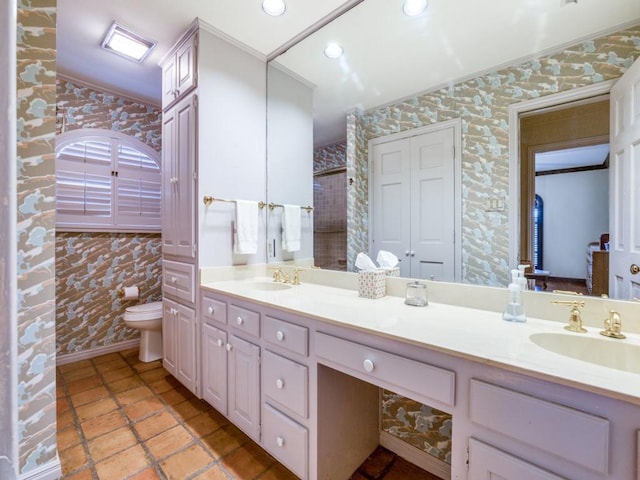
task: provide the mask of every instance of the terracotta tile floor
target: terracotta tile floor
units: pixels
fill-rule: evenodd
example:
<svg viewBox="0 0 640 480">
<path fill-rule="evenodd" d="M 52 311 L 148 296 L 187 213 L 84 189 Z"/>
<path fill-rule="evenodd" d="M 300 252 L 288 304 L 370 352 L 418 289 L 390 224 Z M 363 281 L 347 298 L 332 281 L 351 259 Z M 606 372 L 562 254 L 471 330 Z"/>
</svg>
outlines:
<svg viewBox="0 0 640 480">
<path fill-rule="evenodd" d="M 57 370 L 57 410 L 58 448 L 65 480 L 150 480 L 154 479 L 183 480 L 200 479 L 223 480 L 291 480 L 297 478 L 205 402 L 198 399 L 164 370 L 160 361 L 145 363 L 139 362 L 137 348 L 60 366 Z M 353 475 L 353 480 L 438 480 L 380 447 Z"/>
</svg>

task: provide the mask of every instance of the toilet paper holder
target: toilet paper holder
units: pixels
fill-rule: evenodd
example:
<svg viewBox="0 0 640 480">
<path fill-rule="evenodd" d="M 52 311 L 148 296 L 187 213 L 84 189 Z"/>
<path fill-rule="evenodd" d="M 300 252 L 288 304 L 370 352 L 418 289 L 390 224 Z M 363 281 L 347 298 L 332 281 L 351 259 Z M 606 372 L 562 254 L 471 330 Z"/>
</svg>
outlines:
<svg viewBox="0 0 640 480">
<path fill-rule="evenodd" d="M 121 299 L 130 300 L 137 299 L 139 296 L 139 291 L 138 287 L 134 286 L 132 287 L 121 287 L 117 292 L 117 296 Z"/>
</svg>

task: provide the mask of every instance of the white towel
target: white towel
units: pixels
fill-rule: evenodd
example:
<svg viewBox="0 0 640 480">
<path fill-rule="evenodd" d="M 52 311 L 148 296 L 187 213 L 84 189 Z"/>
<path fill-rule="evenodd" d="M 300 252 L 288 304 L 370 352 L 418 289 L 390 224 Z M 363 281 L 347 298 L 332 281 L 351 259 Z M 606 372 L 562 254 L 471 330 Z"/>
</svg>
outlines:
<svg viewBox="0 0 640 480">
<path fill-rule="evenodd" d="M 301 247 L 301 217 L 300 206 L 296 205 L 287 205 L 283 205 L 282 228 L 282 249 L 291 252 L 299 251 Z"/>
<path fill-rule="evenodd" d="M 258 221 L 259 211 L 258 202 L 254 201 L 236 200 L 236 220 L 234 236 L 234 253 L 239 254 L 257 254 L 258 229 Z"/>
</svg>

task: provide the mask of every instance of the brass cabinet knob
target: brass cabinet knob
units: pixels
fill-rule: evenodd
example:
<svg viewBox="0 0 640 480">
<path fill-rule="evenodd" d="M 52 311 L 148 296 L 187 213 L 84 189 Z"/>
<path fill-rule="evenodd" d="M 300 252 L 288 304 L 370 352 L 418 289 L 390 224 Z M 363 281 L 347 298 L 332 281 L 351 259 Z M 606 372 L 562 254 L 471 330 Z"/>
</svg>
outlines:
<svg viewBox="0 0 640 480">
<path fill-rule="evenodd" d="M 632 264 L 630 267 L 630 271 L 632 275 L 636 275 L 636 274 L 640 273 L 640 267 L 636 264 Z"/>
</svg>

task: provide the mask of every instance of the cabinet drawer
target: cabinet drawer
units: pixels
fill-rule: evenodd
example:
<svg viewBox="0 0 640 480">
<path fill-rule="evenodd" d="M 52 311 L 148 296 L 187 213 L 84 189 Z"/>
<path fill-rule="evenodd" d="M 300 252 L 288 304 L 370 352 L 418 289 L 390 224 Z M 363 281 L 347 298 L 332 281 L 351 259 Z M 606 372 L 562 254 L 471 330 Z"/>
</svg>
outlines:
<svg viewBox="0 0 640 480">
<path fill-rule="evenodd" d="M 263 324 L 263 337 L 267 342 L 299 355 L 308 356 L 308 329 L 270 316 L 265 316 Z"/>
<path fill-rule="evenodd" d="M 419 401 L 435 400 L 445 405 L 454 405 L 455 382 L 455 373 L 450 371 L 369 347 L 322 333 L 317 333 L 315 344 L 317 356 L 324 359 L 327 365 L 345 367 L 344 372 L 366 380 L 379 386 L 383 386 Z"/>
<path fill-rule="evenodd" d="M 212 325 L 216 322 L 222 324 L 226 324 L 227 320 L 227 306 L 225 302 L 219 301 L 203 295 L 201 304 L 202 310 L 202 317 L 205 323 Z"/>
<path fill-rule="evenodd" d="M 246 309 L 233 304 L 228 307 L 228 324 L 233 326 L 239 330 L 247 333 L 255 337 L 259 337 L 260 333 L 260 313 Z"/>
<path fill-rule="evenodd" d="M 263 404 L 263 444 L 265 449 L 291 470 L 295 474 L 301 478 L 307 478 L 308 438 L 308 433 L 306 428 L 296 423 L 267 404 Z"/>
<path fill-rule="evenodd" d="M 265 395 L 270 400 L 289 412 L 298 415 L 303 418 L 308 418 L 308 371 L 307 367 L 299 364 L 269 351 L 265 351 L 263 355 L 262 368 L 262 388 Z"/>
<path fill-rule="evenodd" d="M 163 294 L 171 296 L 191 303 L 195 303 L 195 269 L 194 265 L 171 261 L 163 260 Z"/>
<path fill-rule="evenodd" d="M 609 421 L 580 411 L 493 385 L 472 379 L 470 393 L 470 420 L 477 424 L 544 451 L 561 457 L 566 460 L 604 474 L 608 472 L 609 432 Z"/>
</svg>

